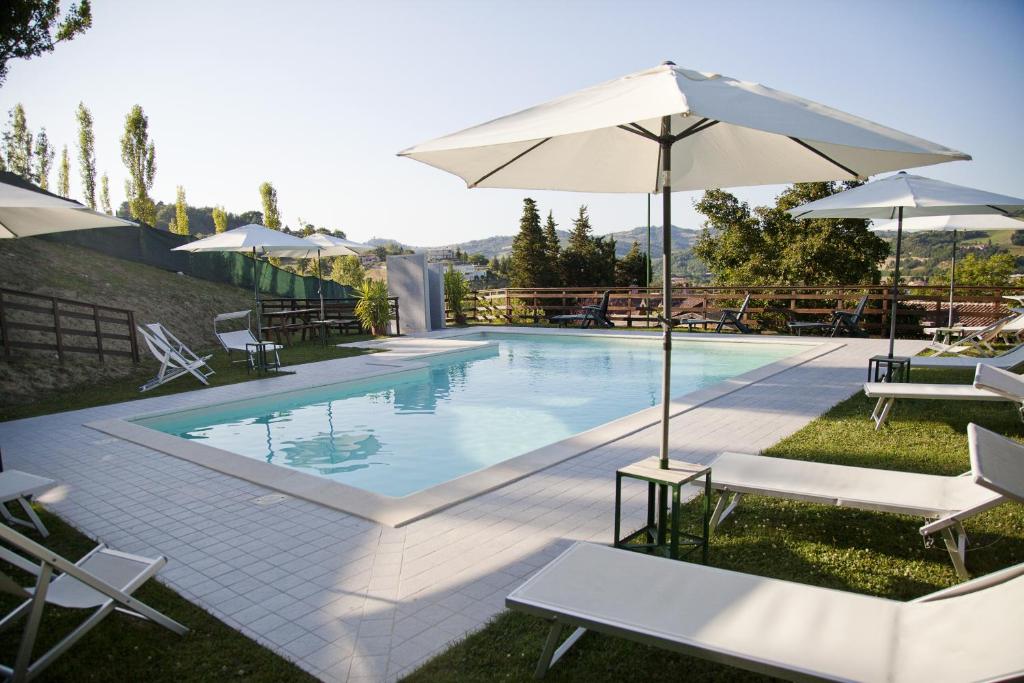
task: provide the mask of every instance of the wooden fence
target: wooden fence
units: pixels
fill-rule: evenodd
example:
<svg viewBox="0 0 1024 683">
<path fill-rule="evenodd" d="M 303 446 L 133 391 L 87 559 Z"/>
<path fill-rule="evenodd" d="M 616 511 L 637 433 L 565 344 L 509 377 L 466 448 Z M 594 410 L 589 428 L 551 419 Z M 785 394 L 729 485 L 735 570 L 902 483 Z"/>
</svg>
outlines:
<svg viewBox="0 0 1024 683">
<path fill-rule="evenodd" d="M 752 295 L 748 313 L 756 328 L 784 331 L 786 320 L 826 320 L 835 309 L 852 308 L 863 294 L 869 296 L 861 326 L 872 335 L 888 337 L 892 291 L 886 286 L 845 287 L 677 287 L 672 290 L 671 310 L 675 316 L 690 313 L 713 316 L 723 308 L 738 307 L 748 292 Z M 630 287 L 626 288 L 580 288 L 492 289 L 472 292 L 463 304 L 468 323 L 476 324 L 517 325 L 546 324 L 553 315 L 579 312 L 581 305 L 598 303 L 604 291 L 610 289 L 609 316 L 618 325 L 629 327 L 657 327 L 662 304 L 661 288 Z M 924 324 L 947 324 L 949 289 L 938 286 L 905 286 L 900 288 L 900 304 L 897 319 L 898 336 L 919 336 Z M 1002 296 L 1023 293 L 1024 288 L 956 287 L 954 309 L 970 303 L 972 318 L 993 321 L 1008 314 L 1010 307 L 1018 305 Z"/>
<path fill-rule="evenodd" d="M 4 360 L 11 360 L 15 350 L 55 352 L 61 364 L 69 353 L 93 355 L 103 362 L 109 357 L 130 358 L 134 363 L 139 363 L 139 352 L 133 311 L 62 298 L 0 288 L 0 343 Z"/>
</svg>

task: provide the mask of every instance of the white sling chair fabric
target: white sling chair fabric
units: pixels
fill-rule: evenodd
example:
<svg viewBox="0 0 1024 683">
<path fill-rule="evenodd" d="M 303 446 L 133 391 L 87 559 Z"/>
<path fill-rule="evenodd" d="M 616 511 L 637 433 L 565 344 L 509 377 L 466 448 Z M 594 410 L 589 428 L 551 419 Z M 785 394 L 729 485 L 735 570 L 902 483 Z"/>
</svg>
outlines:
<svg viewBox="0 0 1024 683">
<path fill-rule="evenodd" d="M 30 498 L 42 493 L 56 485 L 55 481 L 47 478 L 16 470 L 8 470 L 0 471 L 0 513 L 8 523 L 34 527 L 42 537 L 48 537 L 48 531 L 42 521 L 31 507 Z M 28 518 L 27 521 L 15 517 L 7 507 L 5 503 L 17 501 Z"/>
<path fill-rule="evenodd" d="M 266 352 L 273 351 L 277 368 L 281 366 L 279 352 L 284 346 L 268 341 L 258 341 L 251 331 L 250 317 L 251 310 L 238 311 L 219 314 L 214 318 L 214 334 L 228 353 L 234 350 L 244 352 L 247 356 L 247 360 L 251 367 L 255 367 L 255 360 L 253 350 L 250 345 L 261 344 Z M 246 318 L 245 329 L 224 331 L 218 327 L 218 323 Z"/>
<path fill-rule="evenodd" d="M 586 543 L 576 543 L 507 596 L 505 606 L 552 621 L 552 628 L 535 673 L 540 678 L 587 628 L 754 671 L 791 679 L 892 682 L 1003 680 L 1024 673 L 1024 651 L 1020 639 L 1020 626 L 1024 621 L 1024 564 L 907 603 L 751 575 Z M 566 625 L 579 628 L 556 653 L 559 634 Z"/>
<path fill-rule="evenodd" d="M 208 378 L 215 371 L 206 364 L 211 356 L 199 357 L 181 343 L 180 348 L 163 334 L 155 333 L 150 326 L 145 327 L 137 326 L 137 329 L 154 357 L 160 362 L 160 367 L 155 377 L 141 386 L 140 391 L 144 392 L 161 385 L 185 374 L 191 374 L 205 385 L 209 385 Z"/>
<path fill-rule="evenodd" d="M 9 528 L 0 526 L 0 558 L 36 576 L 35 586 L 19 592 L 26 600 L 0 621 L 0 631 L 9 628 L 22 618 L 27 617 L 19 645 L 17 657 L 13 665 L 0 665 L 0 672 L 16 681 L 32 679 L 114 610 L 118 609 L 131 615 L 150 620 L 180 635 L 187 633 L 187 628 L 131 596 L 138 588 L 155 575 L 166 562 L 164 556 L 154 559 L 118 552 L 99 545 L 75 564 Z M 65 608 L 94 610 L 89 617 L 56 645 L 33 661 L 32 654 L 46 604 L 54 604 Z M 0 584 L 6 592 L 14 592 L 18 585 L 8 575 Z"/>
</svg>

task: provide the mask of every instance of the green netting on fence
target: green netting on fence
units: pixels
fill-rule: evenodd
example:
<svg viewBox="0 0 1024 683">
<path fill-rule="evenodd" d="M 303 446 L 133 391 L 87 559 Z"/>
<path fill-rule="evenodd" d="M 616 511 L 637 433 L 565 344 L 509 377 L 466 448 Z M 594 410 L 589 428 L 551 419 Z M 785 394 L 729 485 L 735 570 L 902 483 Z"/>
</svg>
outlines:
<svg viewBox="0 0 1024 683">
<path fill-rule="evenodd" d="M 193 254 L 188 252 L 174 252 L 173 248 L 189 242 L 192 238 L 172 234 L 147 227 L 125 226 L 49 234 L 40 238 L 51 241 L 85 247 L 115 257 L 185 274 L 199 279 L 230 284 L 251 290 L 253 286 L 253 264 L 251 256 L 227 252 Z M 261 261 L 259 289 L 262 293 L 284 298 L 314 298 L 318 296 L 318 278 L 300 276 Z M 327 298 L 341 298 L 355 296 L 351 288 L 332 281 L 323 280 L 323 295 Z"/>
</svg>

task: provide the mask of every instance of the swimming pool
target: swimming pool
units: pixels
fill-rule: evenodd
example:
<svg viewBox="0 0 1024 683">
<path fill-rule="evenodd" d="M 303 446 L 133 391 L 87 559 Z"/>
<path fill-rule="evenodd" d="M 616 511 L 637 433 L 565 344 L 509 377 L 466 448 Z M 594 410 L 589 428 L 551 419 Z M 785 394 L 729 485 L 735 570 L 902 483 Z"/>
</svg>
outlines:
<svg viewBox="0 0 1024 683">
<path fill-rule="evenodd" d="M 658 338 L 597 335 L 496 333 L 486 332 L 459 336 L 458 340 L 492 342 L 470 351 L 428 359 L 414 368 L 368 379 L 134 420 L 137 425 L 243 456 L 393 498 L 406 496 L 544 447 L 660 403 L 661 347 Z M 677 342 L 673 349 L 672 396 L 684 395 L 808 350 L 806 343 Z"/>
</svg>

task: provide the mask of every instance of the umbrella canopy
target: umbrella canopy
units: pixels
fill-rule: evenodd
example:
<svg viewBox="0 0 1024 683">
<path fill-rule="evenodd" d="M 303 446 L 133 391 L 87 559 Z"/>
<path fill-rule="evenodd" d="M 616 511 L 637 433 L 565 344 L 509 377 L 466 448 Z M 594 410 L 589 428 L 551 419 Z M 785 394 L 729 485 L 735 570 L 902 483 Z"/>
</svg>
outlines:
<svg viewBox="0 0 1024 683">
<path fill-rule="evenodd" d="M 354 255 L 358 255 L 362 252 L 371 251 L 375 248 L 371 245 L 363 244 L 322 233 L 315 233 L 302 238 L 307 245 L 304 251 L 298 249 L 275 252 L 275 255 L 293 258 L 308 258 L 318 251 L 320 256 L 331 257 Z"/>
<path fill-rule="evenodd" d="M 670 63 L 609 81 L 483 124 L 406 149 L 399 154 L 460 176 L 470 188 L 487 187 L 605 192 L 663 193 L 663 359 L 660 464 L 667 469 L 671 347 L 671 191 L 676 190 L 860 178 L 883 171 L 971 158 L 963 153 L 756 83 L 684 69 Z"/>
<path fill-rule="evenodd" d="M 255 252 L 279 254 L 290 250 L 302 250 L 304 254 L 315 250 L 316 246 L 301 238 L 257 224 L 250 224 L 220 233 L 176 247 L 173 251 L 206 252 Z"/>
<path fill-rule="evenodd" d="M 47 192 L 9 172 L 0 172 L 0 239 L 26 237 L 50 233 L 86 229 L 138 225 L 133 222 L 94 211 L 77 202 Z"/>
<path fill-rule="evenodd" d="M 952 231 L 953 237 L 951 260 L 951 272 L 949 292 L 949 309 L 947 325 L 953 326 L 953 311 L 956 268 L 957 230 L 1017 230 L 1024 229 L 1024 218 L 1017 219 L 995 214 L 991 215 L 962 215 L 928 216 L 904 219 L 902 229 L 909 232 L 938 231 Z M 899 230 L 898 220 L 880 221 L 875 220 L 871 229 L 877 232 L 886 232 Z"/>
<path fill-rule="evenodd" d="M 898 303 L 898 289 L 902 234 L 905 219 L 924 217 L 965 215 L 1024 216 L 1024 199 L 988 192 L 902 172 L 789 210 L 794 218 L 825 218 L 896 219 L 897 240 L 892 290 L 892 311 L 890 321 L 889 357 L 893 357 Z"/>
</svg>

